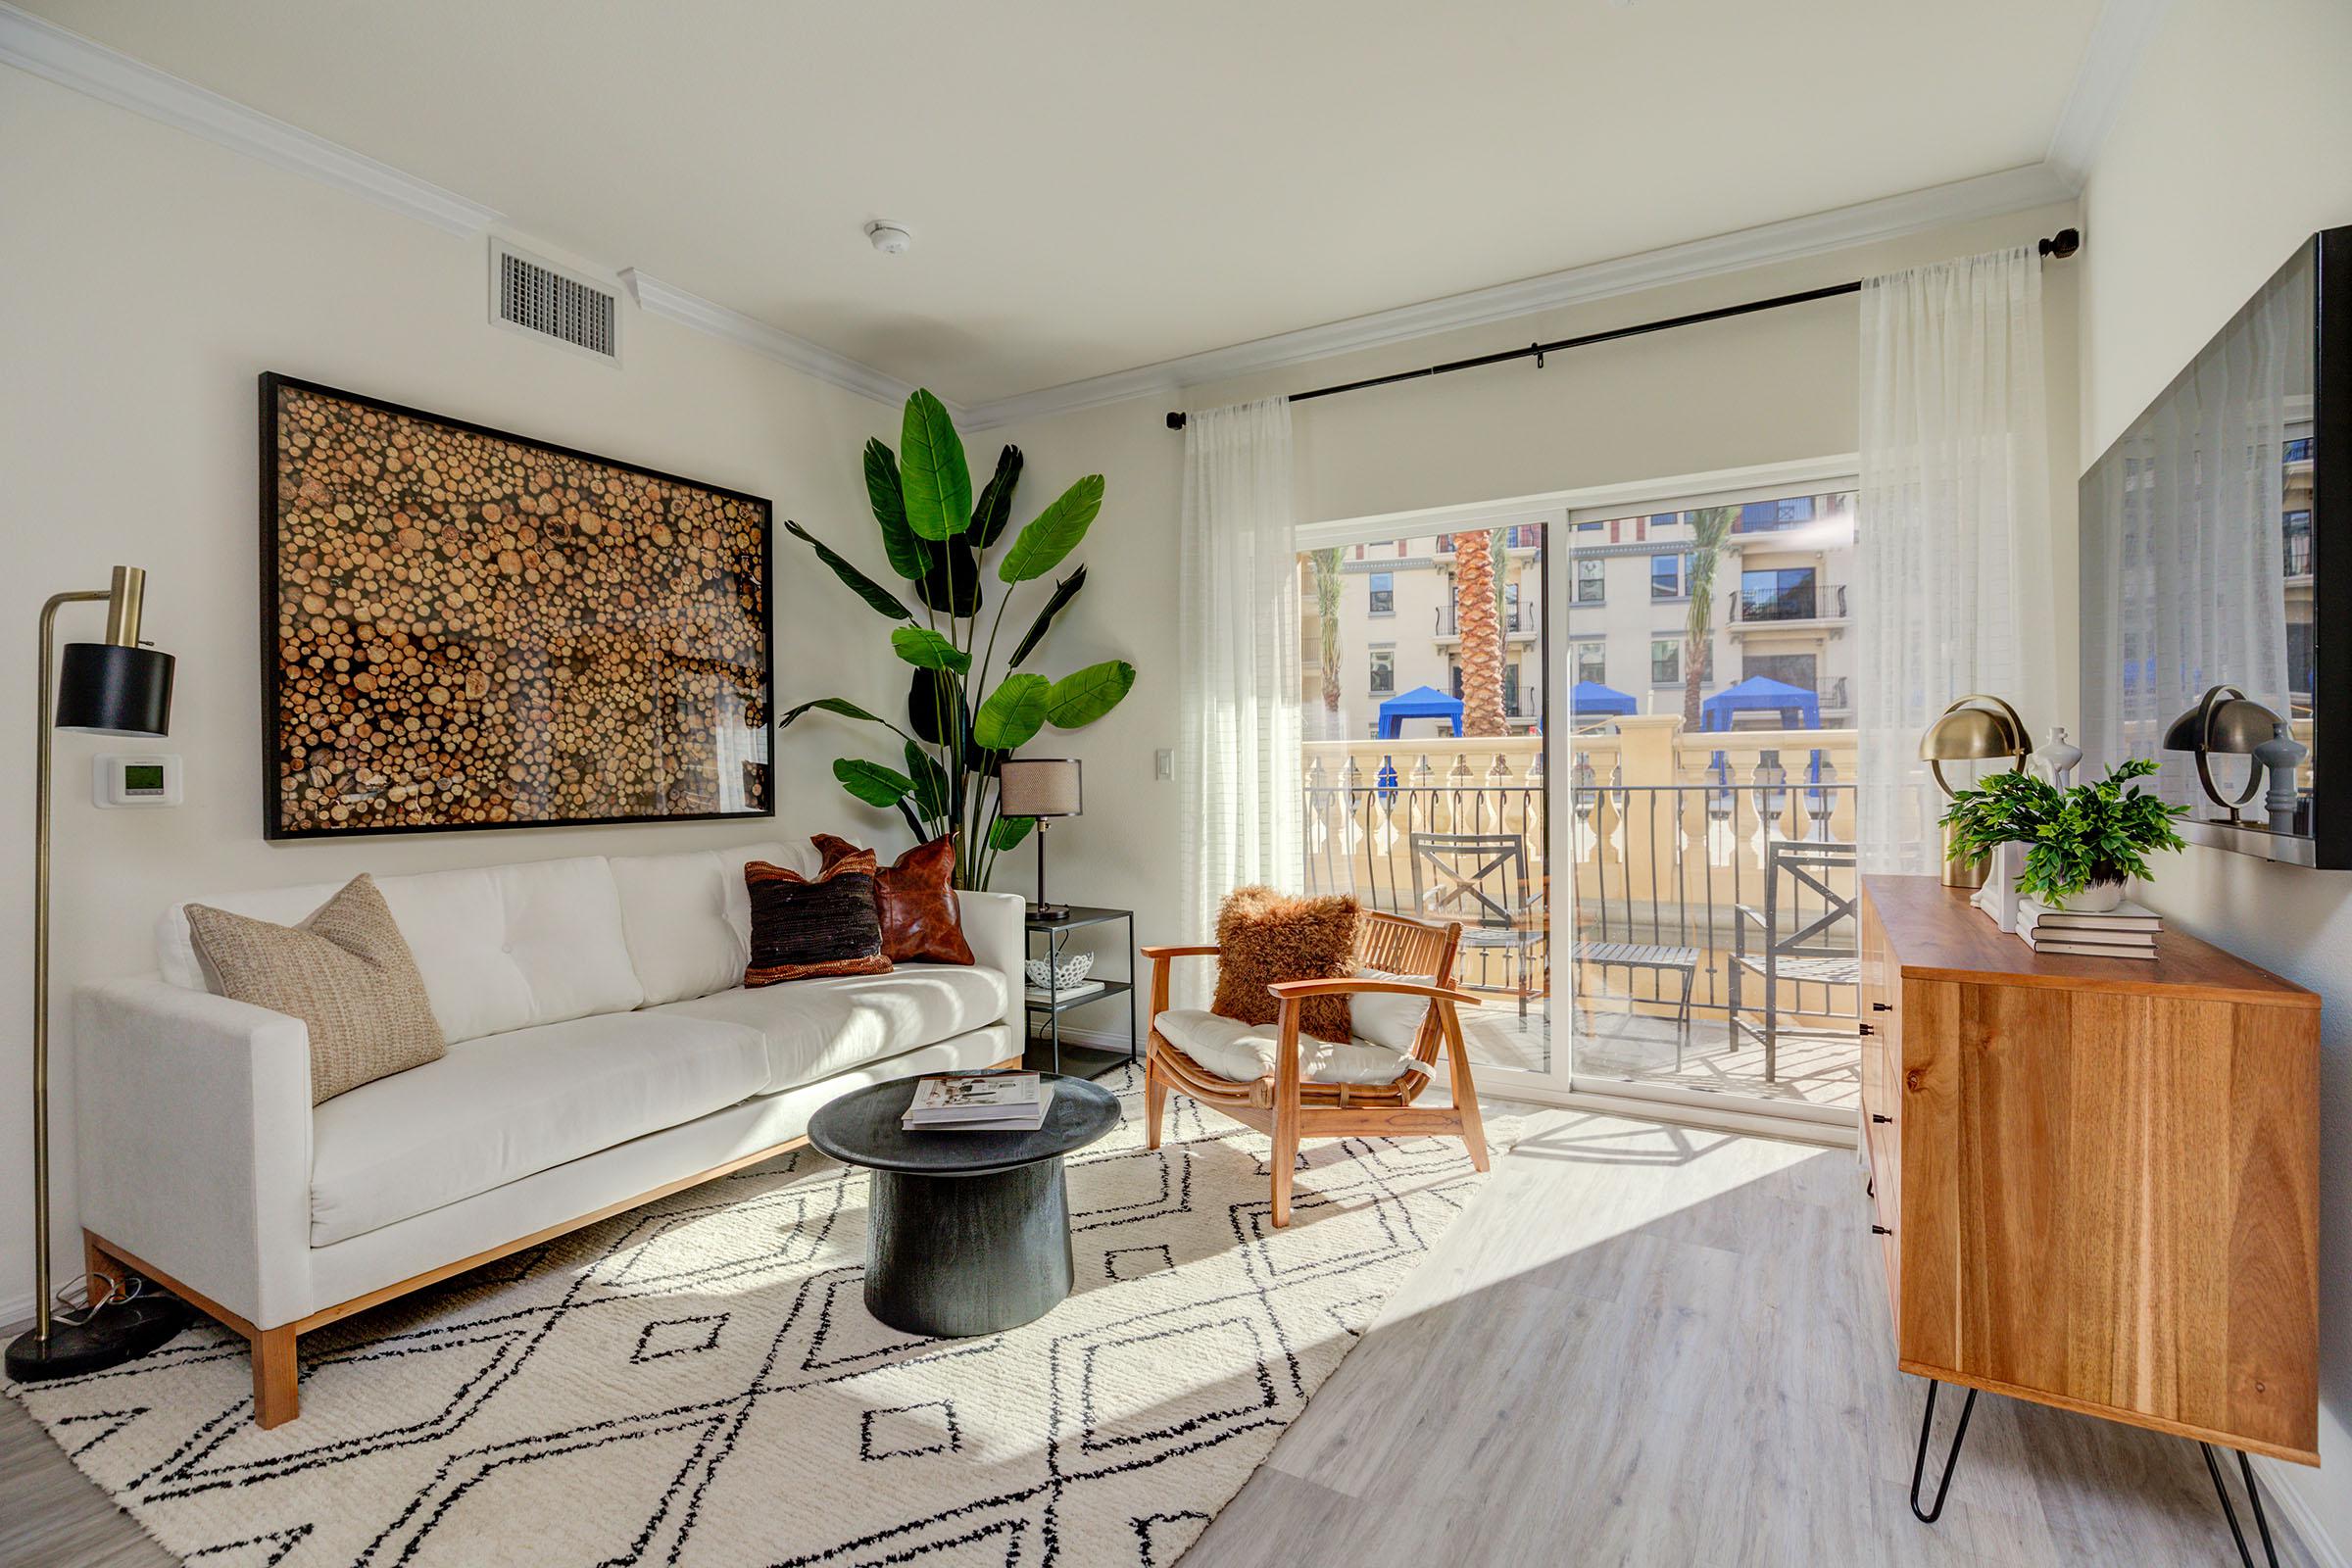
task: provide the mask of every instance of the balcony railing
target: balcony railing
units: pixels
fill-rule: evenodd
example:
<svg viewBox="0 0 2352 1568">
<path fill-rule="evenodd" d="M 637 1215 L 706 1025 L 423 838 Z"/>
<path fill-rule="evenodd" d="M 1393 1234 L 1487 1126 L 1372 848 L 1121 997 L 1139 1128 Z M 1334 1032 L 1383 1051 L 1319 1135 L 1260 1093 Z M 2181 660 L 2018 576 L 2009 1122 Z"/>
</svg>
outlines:
<svg viewBox="0 0 2352 1568">
<path fill-rule="evenodd" d="M 1415 883 L 1414 835 L 1480 834 L 1514 842 L 1528 864 L 1526 920 L 1537 929 L 1554 919 L 1561 940 L 1696 949 L 1692 1012 L 1725 1016 L 1738 906 L 1761 906 L 1770 846 L 1785 840 L 1851 842 L 1854 835 L 1853 732 L 1837 730 L 1679 734 L 1679 720 L 1642 720 L 1620 735 L 1577 735 L 1574 775 L 1553 787 L 1538 737 L 1428 743 L 1319 743 L 1309 747 L 1304 792 L 1306 883 L 1311 891 L 1352 893 L 1366 907 L 1465 919 L 1462 908 L 1432 908 L 1438 877 L 1427 864 Z M 1545 954 L 1546 987 L 1566 981 L 1579 1001 L 1646 1014 L 1671 1015 L 1680 1002 L 1678 974 L 1592 962 L 1555 968 Z M 1783 1016 L 1827 1018 L 1850 1010 L 1852 998 L 1784 982 Z M 1513 981 L 1509 952 L 1470 950 L 1462 978 L 1472 989 L 1509 991 Z M 1783 920 L 1803 923 L 1821 913 L 1819 897 L 1785 877 L 1779 890 Z M 1743 987 L 1743 1005 L 1761 1000 L 1753 980 Z M 1516 892 L 1499 882 L 1494 889 L 1510 906 Z"/>
<path fill-rule="evenodd" d="M 1782 589 L 1771 593 L 1736 592 L 1729 596 L 1729 616 L 1736 623 L 1773 622 L 1848 618 L 1846 585 L 1815 585 Z"/>
<path fill-rule="evenodd" d="M 1456 607 L 1451 604 L 1441 604 L 1433 609 L 1433 635 L 1440 638 L 1451 638 L 1459 635 Z M 1523 626 L 1523 618 L 1519 606 L 1510 606 L 1502 616 L 1503 629 L 1506 635 L 1518 635 L 1532 630 L 1532 626 Z"/>
</svg>

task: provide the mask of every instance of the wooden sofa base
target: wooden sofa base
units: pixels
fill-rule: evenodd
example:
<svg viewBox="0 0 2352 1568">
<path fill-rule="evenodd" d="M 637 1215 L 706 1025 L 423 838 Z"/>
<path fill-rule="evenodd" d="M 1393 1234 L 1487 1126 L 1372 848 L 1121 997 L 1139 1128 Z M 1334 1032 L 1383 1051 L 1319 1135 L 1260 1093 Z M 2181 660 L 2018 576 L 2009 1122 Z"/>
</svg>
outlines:
<svg viewBox="0 0 2352 1568">
<path fill-rule="evenodd" d="M 286 1325 L 263 1329 L 125 1250 L 86 1229 L 82 1230 L 86 1270 L 111 1276 L 126 1269 L 169 1291 L 249 1341 L 253 1367 L 255 1422 L 266 1430 L 293 1420 L 299 1415 L 298 1337 L 377 1305 L 655 1200 L 756 1165 L 808 1145 L 804 1135 L 681 1178 L 319 1310 Z M 990 1064 L 996 1068 L 1019 1067 L 1020 1056 Z"/>
</svg>

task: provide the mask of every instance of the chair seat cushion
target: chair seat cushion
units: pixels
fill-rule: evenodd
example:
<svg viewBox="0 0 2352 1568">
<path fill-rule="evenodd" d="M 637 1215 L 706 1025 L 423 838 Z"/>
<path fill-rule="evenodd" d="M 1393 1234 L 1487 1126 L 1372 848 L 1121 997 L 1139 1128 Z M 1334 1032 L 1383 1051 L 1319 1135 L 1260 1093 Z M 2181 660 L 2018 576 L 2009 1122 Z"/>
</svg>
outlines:
<svg viewBox="0 0 2352 1568">
<path fill-rule="evenodd" d="M 1248 1024 L 1200 1009 L 1171 1009 L 1158 1012 L 1153 1026 L 1162 1038 L 1210 1073 L 1234 1082 L 1247 1083 L 1275 1073 L 1278 1034 L 1268 1026 Z M 1386 1085 L 1418 1066 L 1405 1054 L 1361 1038 L 1333 1043 L 1301 1036 L 1299 1046 L 1301 1081 L 1357 1085 Z"/>
<path fill-rule="evenodd" d="M 718 1021 L 623 1011 L 533 1027 L 456 1044 L 439 1059 L 361 1086 L 319 1105 L 313 1115 L 312 1246 L 326 1246 L 733 1104 L 759 1093 L 768 1076 L 764 1044 L 759 1031 Z"/>
<path fill-rule="evenodd" d="M 710 1020 L 754 1029 L 764 1042 L 766 1071 L 761 1093 L 778 1093 L 884 1055 L 896 1054 L 993 1024 L 1005 1017 L 1008 1001 L 1004 973 L 994 968 L 923 962 L 900 965 L 886 973 L 818 978 L 728 991 L 646 1010 L 649 1017 L 677 1016 Z"/>
</svg>

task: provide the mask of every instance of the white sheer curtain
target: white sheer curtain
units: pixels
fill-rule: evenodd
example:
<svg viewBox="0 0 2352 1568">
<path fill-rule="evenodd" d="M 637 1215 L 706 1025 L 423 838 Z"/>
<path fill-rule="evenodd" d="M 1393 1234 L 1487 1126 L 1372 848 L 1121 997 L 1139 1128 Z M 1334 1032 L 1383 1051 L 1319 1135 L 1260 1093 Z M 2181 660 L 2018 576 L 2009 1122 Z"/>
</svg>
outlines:
<svg viewBox="0 0 2352 1568">
<path fill-rule="evenodd" d="M 1950 702 L 1968 693 L 1988 692 L 2015 704 L 2042 741 L 2055 700 L 2040 268 L 2033 247 L 2021 247 L 1868 279 L 1861 293 L 1861 457 L 1856 630 L 1860 854 L 1866 872 L 1932 872 L 1937 869 L 1936 820 L 1943 804 L 1917 753 L 1922 732 Z"/>
<path fill-rule="evenodd" d="M 2230 683 L 2279 714 L 2291 712 L 2283 444 L 2309 428 L 2314 326 L 2310 271 L 2298 266 L 2258 296 L 2128 431 L 2083 486 L 2083 747 L 2101 766 L 2129 758 L 2154 758 L 2164 764 L 2156 789 L 2177 804 L 2203 802 L 2191 758 L 2160 749 L 2165 730 L 2214 684 Z M 2234 765 L 2221 775 L 2233 785 L 2244 773 Z"/>
<path fill-rule="evenodd" d="M 1186 941 L 1209 941 L 1215 911 L 1227 891 L 1250 882 L 1293 887 L 1302 878 L 1300 745 L 1301 631 L 1299 575 L 1294 541 L 1292 428 L 1288 400 L 1276 398 L 1190 415 L 1187 424 L 1179 567 L 1181 710 L 1178 760 Z M 1202 982 L 1200 964 L 1177 970 L 1192 986 Z"/>
</svg>

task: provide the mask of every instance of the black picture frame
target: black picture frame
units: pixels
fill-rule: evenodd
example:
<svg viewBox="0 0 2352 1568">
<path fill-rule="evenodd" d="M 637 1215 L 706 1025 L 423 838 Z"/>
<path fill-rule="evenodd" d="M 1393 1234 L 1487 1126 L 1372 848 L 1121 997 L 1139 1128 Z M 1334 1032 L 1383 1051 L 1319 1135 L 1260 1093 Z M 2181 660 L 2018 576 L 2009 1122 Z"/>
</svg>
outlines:
<svg viewBox="0 0 2352 1568">
<path fill-rule="evenodd" d="M 506 430 L 275 371 L 259 375 L 259 602 L 263 827 L 265 839 L 272 842 L 463 832 L 530 830 L 769 818 L 776 816 L 773 740 L 775 678 L 773 504 L 768 498 L 514 431 Z M 282 783 L 288 772 L 282 660 L 278 632 L 281 498 L 278 469 L 278 436 L 283 395 L 292 392 L 340 401 L 386 415 L 530 449 L 569 463 L 586 464 L 721 497 L 758 511 L 758 626 L 761 721 L 770 738 L 770 759 L 758 774 L 757 804 L 743 809 L 571 816 L 487 821 L 364 823 L 326 826 L 292 825 L 285 818 Z"/>
</svg>

